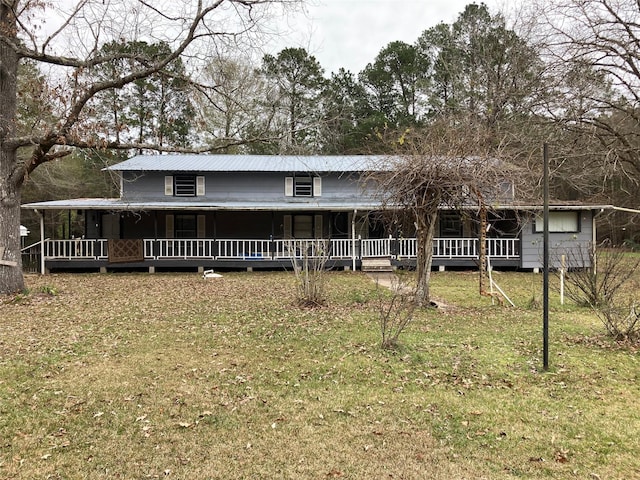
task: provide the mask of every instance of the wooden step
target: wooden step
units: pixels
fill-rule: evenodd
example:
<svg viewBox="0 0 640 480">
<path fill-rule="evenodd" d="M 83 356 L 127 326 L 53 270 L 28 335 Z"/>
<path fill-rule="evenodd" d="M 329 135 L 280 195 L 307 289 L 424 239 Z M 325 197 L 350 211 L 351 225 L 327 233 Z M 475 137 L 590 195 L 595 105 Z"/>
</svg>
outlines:
<svg viewBox="0 0 640 480">
<path fill-rule="evenodd" d="M 361 269 L 364 272 L 393 272 L 393 267 L 391 263 L 391 259 L 388 257 L 373 257 L 369 258 L 362 258 Z"/>
</svg>

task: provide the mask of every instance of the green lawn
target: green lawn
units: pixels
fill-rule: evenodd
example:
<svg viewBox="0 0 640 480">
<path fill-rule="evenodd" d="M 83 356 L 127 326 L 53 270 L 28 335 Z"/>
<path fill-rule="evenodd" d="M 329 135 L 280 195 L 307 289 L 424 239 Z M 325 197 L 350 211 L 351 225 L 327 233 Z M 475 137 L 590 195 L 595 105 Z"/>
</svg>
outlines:
<svg viewBox="0 0 640 480">
<path fill-rule="evenodd" d="M 198 274 L 66 274 L 26 277 L 29 293 L 0 299 L 0 479 L 95 479 L 362 478 L 441 479 L 572 478 L 589 479 L 640 478 L 640 363 L 637 349 L 608 341 L 596 317 L 587 309 L 560 304 L 555 292 L 550 302 L 551 372 L 541 373 L 542 311 L 528 307 L 534 297 L 540 299 L 542 276 L 529 273 L 494 273 L 494 277 L 517 307 L 501 307 L 478 295 L 476 273 L 435 271 L 432 278 L 432 294 L 446 305 L 442 309 L 420 311 L 404 333 L 398 351 L 382 351 L 377 320 L 376 284 L 360 273 L 329 273 L 328 306 L 312 309 L 296 307 L 293 273 L 226 273 L 222 279 L 203 280 Z"/>
</svg>

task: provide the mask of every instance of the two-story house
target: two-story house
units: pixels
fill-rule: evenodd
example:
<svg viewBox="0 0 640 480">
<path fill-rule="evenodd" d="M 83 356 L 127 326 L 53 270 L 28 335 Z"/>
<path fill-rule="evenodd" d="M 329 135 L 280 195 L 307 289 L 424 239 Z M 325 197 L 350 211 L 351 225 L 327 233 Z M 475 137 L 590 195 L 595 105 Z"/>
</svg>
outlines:
<svg viewBox="0 0 640 480">
<path fill-rule="evenodd" d="M 120 198 L 75 199 L 32 203 L 22 206 L 40 212 L 43 249 L 42 270 L 67 269 L 156 269 L 288 268 L 294 259 L 306 254 L 327 256 L 328 267 L 357 269 L 369 258 L 387 258 L 392 265 L 411 266 L 415 264 L 416 245 L 411 233 L 393 230 L 379 220 L 380 202 L 363 180 L 372 169 L 384 168 L 384 157 L 351 156 L 163 155 L 137 156 L 106 169 L 120 179 Z M 486 249 L 494 266 L 534 269 L 541 267 L 542 249 L 541 206 L 517 205 L 515 200 L 492 206 Z M 434 247 L 433 267 L 476 267 L 479 253 L 476 214 L 473 208 L 463 211 L 441 210 Z M 550 217 L 551 240 L 556 252 L 578 246 L 585 248 L 595 239 L 595 217 L 604 206 L 554 205 Z M 48 238 L 43 217 L 49 211 L 75 211 L 83 221 L 83 234 L 74 238 Z"/>
</svg>

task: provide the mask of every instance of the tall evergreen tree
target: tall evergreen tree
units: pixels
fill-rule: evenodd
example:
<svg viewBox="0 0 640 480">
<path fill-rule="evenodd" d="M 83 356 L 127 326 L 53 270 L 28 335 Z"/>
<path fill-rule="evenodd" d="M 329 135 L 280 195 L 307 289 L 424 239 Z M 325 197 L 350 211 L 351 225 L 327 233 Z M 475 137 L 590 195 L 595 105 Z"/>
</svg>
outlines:
<svg viewBox="0 0 640 480">
<path fill-rule="evenodd" d="M 324 116 L 322 124 L 322 137 L 321 144 L 323 153 L 330 154 L 359 153 L 366 151 L 367 135 L 370 131 L 365 122 L 371 114 L 368 104 L 365 89 L 357 80 L 353 73 L 342 68 L 336 73 L 332 73 L 330 80 L 326 84 L 322 98 L 322 104 Z"/>
<path fill-rule="evenodd" d="M 529 116 L 539 99 L 542 64 L 539 54 L 512 30 L 507 27 L 504 17 L 500 14 L 492 15 L 484 4 L 469 4 L 452 25 L 440 24 L 425 31 L 417 41 L 417 48 L 433 61 L 433 66 L 430 101 L 431 116 L 465 116 L 497 129 L 514 119 Z"/>
<path fill-rule="evenodd" d="M 161 70 L 147 77 L 138 79 L 123 87 L 108 89 L 99 93 L 92 99 L 87 123 L 92 124 L 96 134 L 103 138 L 110 138 L 116 141 L 131 141 L 140 144 L 155 144 L 162 148 L 172 146 L 187 147 L 191 139 L 191 131 L 194 108 L 191 101 L 192 93 L 182 60 L 177 58 Z M 132 41 L 128 42 L 114 41 L 104 45 L 101 50 L 102 55 L 115 57 L 116 61 L 100 64 L 83 72 L 87 80 L 94 78 L 98 81 L 104 81 L 115 76 L 122 76 L 134 69 L 143 67 L 144 63 L 156 61 L 168 55 L 171 50 L 168 44 L 164 42 L 152 44 L 142 41 Z"/>
<path fill-rule="evenodd" d="M 425 99 L 426 86 L 428 81 L 430 63 L 428 58 L 414 46 L 395 40 L 380 51 L 373 63 L 368 64 L 360 74 L 359 78 L 369 97 L 371 109 L 384 115 L 386 120 L 395 127 L 411 126 L 419 123 L 423 113 L 422 106 Z"/>
<path fill-rule="evenodd" d="M 271 87 L 264 106 L 266 111 L 272 110 L 273 114 L 267 116 L 269 123 L 269 129 L 281 137 L 278 149 L 278 153 L 303 152 L 318 151 L 319 127 L 321 119 L 321 111 L 317 108 L 326 81 L 323 75 L 323 69 L 317 60 L 303 48 L 285 48 L 275 56 L 269 54 L 264 56 L 260 71 Z"/>
</svg>

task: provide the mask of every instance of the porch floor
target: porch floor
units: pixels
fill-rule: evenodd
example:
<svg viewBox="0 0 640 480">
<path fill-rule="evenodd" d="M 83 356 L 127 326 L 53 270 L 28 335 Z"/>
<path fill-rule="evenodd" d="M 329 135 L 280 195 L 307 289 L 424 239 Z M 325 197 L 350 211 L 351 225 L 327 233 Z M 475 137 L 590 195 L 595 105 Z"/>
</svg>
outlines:
<svg viewBox="0 0 640 480">
<path fill-rule="evenodd" d="M 111 263 L 105 260 L 71 260 L 57 259 L 55 260 L 46 260 L 45 267 L 48 272 L 65 271 L 100 271 L 104 272 L 133 271 L 200 271 L 210 269 L 221 271 L 260 270 L 292 270 L 292 260 L 174 260 L 146 260 L 141 262 Z M 477 260 L 469 259 L 433 259 L 432 270 L 447 269 L 478 269 Z M 354 267 L 352 260 L 348 259 L 327 260 L 326 268 L 336 270 L 350 270 Z M 496 268 L 513 269 L 519 268 L 519 259 L 497 259 L 492 262 L 492 267 Z M 414 269 L 416 265 L 416 259 L 407 259 L 399 260 L 391 259 L 391 269 Z M 362 270 L 362 260 L 357 259 L 355 263 L 356 270 Z"/>
</svg>

